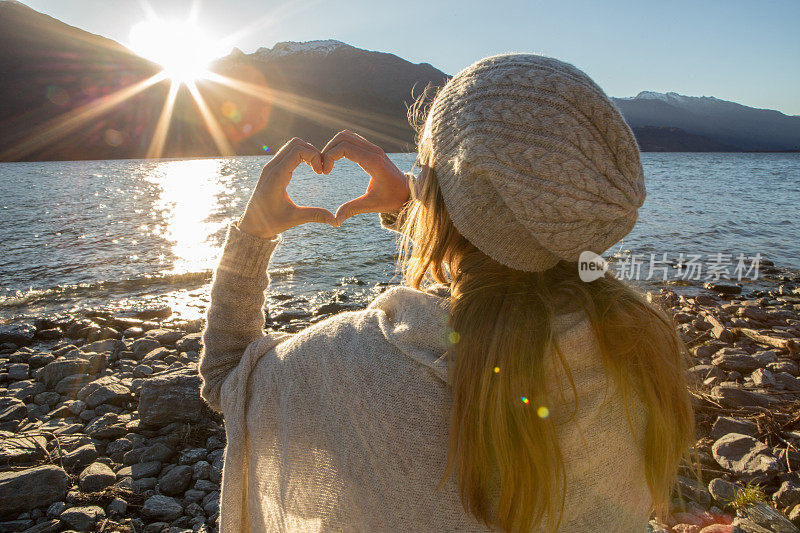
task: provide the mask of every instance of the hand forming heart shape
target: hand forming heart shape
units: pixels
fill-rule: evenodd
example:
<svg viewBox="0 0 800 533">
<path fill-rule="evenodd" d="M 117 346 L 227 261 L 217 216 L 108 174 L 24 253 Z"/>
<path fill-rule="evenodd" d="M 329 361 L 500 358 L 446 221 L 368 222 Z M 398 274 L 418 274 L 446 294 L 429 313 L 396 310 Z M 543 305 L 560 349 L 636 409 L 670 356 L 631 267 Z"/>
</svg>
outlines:
<svg viewBox="0 0 800 533">
<path fill-rule="evenodd" d="M 305 141 L 295 138 L 286 143 L 264 167 L 259 180 L 239 224 L 241 230 L 262 238 L 270 238 L 292 227 L 308 222 L 327 223 L 337 228 L 344 220 L 358 214 L 372 212 L 391 212 L 401 207 L 409 198 L 410 192 L 407 178 L 391 161 L 382 149 L 355 133 L 345 130 L 335 135 L 321 151 Z M 330 174 L 335 162 L 343 157 L 356 163 L 370 175 L 370 181 L 364 194 L 339 206 L 335 216 L 324 208 L 297 206 L 291 199 L 286 191 L 294 170 L 304 161 L 318 174 Z"/>
</svg>

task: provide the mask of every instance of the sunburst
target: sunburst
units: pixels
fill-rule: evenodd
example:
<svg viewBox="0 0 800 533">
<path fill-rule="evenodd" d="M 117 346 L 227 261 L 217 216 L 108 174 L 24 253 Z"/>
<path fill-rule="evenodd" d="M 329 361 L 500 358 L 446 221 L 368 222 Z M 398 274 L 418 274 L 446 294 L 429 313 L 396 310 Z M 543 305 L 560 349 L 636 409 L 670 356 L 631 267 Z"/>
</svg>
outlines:
<svg viewBox="0 0 800 533">
<path fill-rule="evenodd" d="M 195 2 L 186 20 L 171 21 L 160 18 L 146 0 L 140 0 L 147 18 L 131 28 L 129 45 L 132 51 L 161 66 L 162 70 L 155 75 L 88 103 L 44 123 L 24 138 L 0 153 L 0 160 L 18 160 L 98 119 L 134 96 L 158 84 L 169 83 L 169 89 L 145 154 L 149 158 L 160 158 L 163 154 L 180 88 L 184 86 L 195 102 L 205 127 L 220 155 L 233 155 L 235 150 L 200 90 L 199 81 L 211 82 L 263 101 L 269 105 L 276 105 L 317 123 L 340 127 L 355 128 L 379 141 L 402 143 L 401 139 L 358 125 L 352 118 L 380 121 L 392 126 L 401 125 L 385 118 L 341 108 L 334 105 L 211 72 L 208 67 L 215 59 L 220 57 L 247 33 L 263 30 L 289 15 L 309 7 L 315 1 L 295 2 L 277 7 L 238 32 L 222 39 L 214 39 L 196 23 L 199 2 Z"/>
</svg>

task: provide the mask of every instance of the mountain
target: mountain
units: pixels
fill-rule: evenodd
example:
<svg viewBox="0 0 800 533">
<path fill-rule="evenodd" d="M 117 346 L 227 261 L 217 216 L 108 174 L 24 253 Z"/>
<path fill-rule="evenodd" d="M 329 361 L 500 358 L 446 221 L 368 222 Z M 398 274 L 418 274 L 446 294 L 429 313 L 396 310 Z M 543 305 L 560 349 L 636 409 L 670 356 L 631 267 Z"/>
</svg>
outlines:
<svg viewBox="0 0 800 533">
<path fill-rule="evenodd" d="M 170 81 L 157 78 L 160 67 L 140 57 L 115 41 L 72 27 L 13 0 L 0 0 L 0 161 L 137 158 L 158 154 L 164 157 L 185 157 L 230 154 L 262 154 L 273 150 L 295 135 L 321 147 L 338 130 L 349 128 L 360 132 L 388 151 L 413 150 L 413 131 L 406 118 L 407 108 L 427 85 L 441 86 L 449 76 L 427 63 L 413 64 L 393 54 L 363 50 L 338 41 L 283 42 L 247 54 L 237 49 L 210 65 L 211 76 L 196 83 L 203 102 L 197 102 L 185 85 L 179 86 L 170 121 L 160 120 L 170 89 Z M 633 129 L 643 151 L 701 151 L 800 150 L 800 118 L 712 98 L 644 92 L 634 97 L 613 99 Z M 159 123 L 170 127 L 155 135 Z"/>
<path fill-rule="evenodd" d="M 645 91 L 632 98 L 616 98 L 612 99 L 635 132 L 644 127 L 658 127 L 677 128 L 692 136 L 698 136 L 733 149 L 743 151 L 800 151 L 800 116 L 789 116 L 774 110 L 758 109 L 711 97 L 694 97 L 681 95 L 673 92 L 661 93 Z M 639 138 L 643 150 L 651 148 L 648 140 Z M 692 148 L 691 138 L 683 135 L 683 140 Z M 654 132 L 648 129 L 648 135 Z"/>
<path fill-rule="evenodd" d="M 196 84 L 206 106 L 196 103 L 185 85 L 178 90 L 171 121 L 160 152 L 163 157 L 218 155 L 221 151 L 239 154 L 264 154 L 264 146 L 275 148 L 296 135 L 321 147 L 335 132 L 348 128 L 360 131 L 388 151 L 405 151 L 412 148 L 414 133 L 406 118 L 407 107 L 426 85 L 442 85 L 448 76 L 427 63 L 413 64 L 391 54 L 363 50 L 333 40 L 304 43 L 281 43 L 246 54 L 236 50 L 210 67 L 226 84 L 204 79 Z M 170 88 L 167 80 L 140 87 L 161 69 L 115 42 L 65 24 L 13 0 L 0 0 L 0 161 L 35 160 L 139 158 L 152 153 L 155 131 Z M 212 115 L 224 137 L 222 147 L 208 131 L 205 115 Z"/>
<path fill-rule="evenodd" d="M 363 50 L 335 40 L 303 42 L 280 42 L 269 48 L 261 48 L 249 55 L 235 49 L 230 55 L 215 62 L 211 70 L 230 79 L 244 81 L 273 95 L 267 126 L 259 135 L 242 143 L 245 152 L 260 151 L 262 145 L 279 146 L 289 136 L 299 136 L 318 146 L 323 146 L 335 132 L 346 128 L 358 130 L 388 151 L 407 151 L 413 148 L 413 132 L 407 120 L 407 108 L 427 85 L 442 86 L 449 76 L 427 63 L 413 64 L 393 54 Z"/>
</svg>

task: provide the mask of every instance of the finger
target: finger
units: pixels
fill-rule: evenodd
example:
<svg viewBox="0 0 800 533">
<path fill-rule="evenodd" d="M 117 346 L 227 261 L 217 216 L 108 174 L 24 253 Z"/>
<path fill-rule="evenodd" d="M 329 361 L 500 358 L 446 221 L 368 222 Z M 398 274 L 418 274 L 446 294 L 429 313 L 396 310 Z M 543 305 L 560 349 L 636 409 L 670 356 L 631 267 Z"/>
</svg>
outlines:
<svg viewBox="0 0 800 533">
<path fill-rule="evenodd" d="M 320 152 L 311 144 L 299 138 L 293 138 L 284 145 L 266 166 L 279 166 L 282 171 L 291 173 L 300 163 L 305 162 L 311 166 L 315 173 L 322 174 L 322 157 Z"/>
<path fill-rule="evenodd" d="M 351 138 L 356 141 L 356 143 L 361 145 L 368 149 L 381 153 L 384 152 L 382 148 L 373 143 L 369 141 L 364 137 L 357 133 L 349 130 L 344 130 L 350 134 Z"/>
<path fill-rule="evenodd" d="M 326 145 L 321 152 L 322 152 L 341 141 L 349 141 L 361 146 L 366 149 L 377 152 L 382 152 L 382 149 L 369 141 L 362 136 L 350 130 L 342 130 L 335 135 Z"/>
<path fill-rule="evenodd" d="M 332 170 L 334 162 L 344 157 L 345 158 L 358 164 L 367 171 L 375 166 L 382 157 L 382 155 L 367 149 L 348 140 L 341 140 L 322 154 L 323 162 L 323 172 L 326 174 Z"/>
<path fill-rule="evenodd" d="M 295 210 L 297 218 L 296 220 L 298 224 L 313 222 L 327 224 L 336 227 L 338 226 L 336 218 L 331 212 L 324 208 L 299 206 Z"/>
<path fill-rule="evenodd" d="M 340 225 L 347 219 L 356 215 L 373 211 L 374 207 L 372 200 L 366 193 L 365 195 L 349 201 L 342 205 L 337 209 L 335 218 L 338 225 Z"/>
<path fill-rule="evenodd" d="M 372 152 L 380 156 L 384 154 L 383 150 L 379 147 L 368 141 L 361 136 L 349 130 L 343 130 L 335 135 L 325 146 L 321 152 L 323 156 L 323 163 L 324 173 L 327 174 L 332 170 L 334 160 L 330 160 L 324 156 L 335 147 L 343 142 L 348 142 L 355 146 L 367 151 Z"/>
</svg>

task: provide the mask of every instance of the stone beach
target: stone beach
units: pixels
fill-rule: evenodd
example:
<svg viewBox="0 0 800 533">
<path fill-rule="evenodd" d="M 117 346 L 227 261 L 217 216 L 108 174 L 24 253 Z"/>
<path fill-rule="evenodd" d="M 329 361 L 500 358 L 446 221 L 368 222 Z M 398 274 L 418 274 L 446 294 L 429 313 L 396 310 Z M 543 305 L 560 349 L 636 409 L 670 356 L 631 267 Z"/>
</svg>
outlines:
<svg viewBox="0 0 800 533">
<path fill-rule="evenodd" d="M 208 409 L 200 398 L 197 362 L 201 348 L 202 321 L 175 318 L 167 305 L 121 310 L 92 309 L 72 316 L 42 316 L 28 324 L 0 325 L 0 532 L 101 531 L 165 532 L 216 531 L 225 434 L 222 417 Z M 745 532 L 800 532 L 800 274 L 765 264 L 758 288 L 726 282 L 685 287 L 664 286 L 648 294 L 669 310 L 690 352 L 690 378 L 696 411 L 697 451 L 703 482 L 694 480 L 688 468 L 683 469 L 667 523 L 651 520 L 650 530 L 690 533 Z M 289 295 L 269 294 L 267 328 L 293 332 L 338 312 L 362 308 L 367 302 L 336 291 L 327 303 L 314 303 Z M 388 286 L 380 283 L 370 292 L 379 293 Z"/>
</svg>

